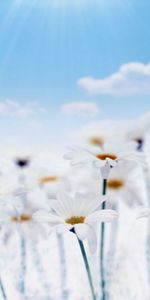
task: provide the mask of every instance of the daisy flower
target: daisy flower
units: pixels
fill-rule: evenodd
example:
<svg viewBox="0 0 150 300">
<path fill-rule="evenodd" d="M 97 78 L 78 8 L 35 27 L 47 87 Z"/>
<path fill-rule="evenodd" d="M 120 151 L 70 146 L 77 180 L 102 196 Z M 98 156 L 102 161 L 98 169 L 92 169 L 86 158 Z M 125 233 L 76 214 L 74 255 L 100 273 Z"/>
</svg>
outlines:
<svg viewBox="0 0 150 300">
<path fill-rule="evenodd" d="M 47 206 L 44 202 L 43 196 L 40 190 L 29 193 L 27 193 L 24 200 L 19 194 L 18 197 L 13 197 L 9 201 L 10 203 L 12 199 L 12 204 L 6 205 L 0 208 L 0 213 L 1 229 L 0 233 L 1 235 L 1 239 L 5 246 L 9 246 L 11 241 L 15 240 L 15 236 L 17 235 L 19 239 L 20 249 L 20 269 L 19 280 L 17 286 L 19 292 L 23 299 L 26 292 L 26 287 L 25 282 L 27 266 L 27 241 L 32 247 L 33 243 L 35 244 L 38 240 L 40 238 L 46 237 L 46 225 L 42 224 L 36 224 L 33 221 L 32 214 L 40 208 Z M 16 253 L 16 247 L 15 250 Z M 20 199 L 20 204 L 19 202 Z"/>
<path fill-rule="evenodd" d="M 56 168 L 38 168 L 32 170 L 27 179 L 27 180 L 31 186 L 34 187 L 38 186 L 46 195 L 49 199 L 54 198 L 52 199 L 56 198 L 57 193 L 59 189 L 61 189 L 62 185 L 66 190 L 68 190 L 70 186 L 67 178 L 61 171 L 56 169 Z"/>
<path fill-rule="evenodd" d="M 58 191 L 62 186 L 67 190 L 68 190 L 70 186 L 68 180 L 66 176 L 66 167 L 63 159 L 59 160 L 58 157 L 50 154 L 49 157 L 43 155 L 42 157 L 40 156 L 35 159 L 33 165 L 32 163 L 32 168 L 30 168 L 30 172 L 28 175 L 27 181 L 30 183 L 28 184 L 34 187 L 37 186 L 41 188 L 45 193 L 49 199 L 54 198 L 56 198 L 56 195 Z"/>
<path fill-rule="evenodd" d="M 33 220 L 40 222 L 47 222 L 50 224 L 52 232 L 53 230 L 58 233 L 62 233 L 68 231 L 72 231 L 76 234 L 80 241 L 81 240 L 87 239 L 89 243 L 91 251 L 95 251 L 96 249 L 97 239 L 96 235 L 95 226 L 96 223 L 105 222 L 110 222 L 115 219 L 119 215 L 115 211 L 106 209 L 105 211 L 100 209 L 100 204 L 98 199 L 94 200 L 92 195 L 84 195 L 77 193 L 73 197 L 66 193 L 62 193 L 58 195 L 58 199 L 51 202 L 51 206 L 49 211 L 39 211 L 33 215 Z"/>
<path fill-rule="evenodd" d="M 69 190 L 70 188 L 69 182 L 67 178 L 64 174 L 57 170 L 45 170 L 47 171 L 43 172 L 40 173 L 38 178 L 37 179 L 39 185 L 45 192 L 49 199 L 53 197 L 54 198 L 56 198 L 57 193 L 61 187 L 65 188 L 65 190 Z"/>
<path fill-rule="evenodd" d="M 70 160 L 72 165 L 79 165 L 91 163 L 96 167 L 101 169 L 102 174 L 103 178 L 107 178 L 109 174 L 111 168 L 116 166 L 118 162 L 122 162 L 120 161 L 127 162 L 132 161 L 138 163 L 138 162 L 142 162 L 143 155 L 135 151 L 135 144 L 136 143 L 133 142 L 129 143 L 123 143 L 119 144 L 115 143 L 111 144 L 105 144 L 104 147 L 99 149 L 99 152 L 95 153 L 93 153 L 85 149 L 77 147 L 75 148 L 70 148 L 70 151 L 64 155 L 64 158 Z"/>
<path fill-rule="evenodd" d="M 44 194 L 39 190 L 35 190 L 27 194 L 26 201 L 20 201 L 23 199 L 20 199 L 20 195 L 17 196 L 19 197 L 13 197 L 9 200 L 9 204 L 6 203 L 6 205 L 1 206 L 0 213 L 1 226 L 2 230 L 2 235 L 6 235 L 10 237 L 17 231 L 22 233 L 21 234 L 26 238 L 36 241 L 39 235 L 43 236 L 44 231 L 43 228 L 42 224 L 38 224 L 41 226 L 37 226 L 33 220 L 32 216 L 34 212 L 41 208 L 41 209 L 47 207 L 47 200 Z"/>
<path fill-rule="evenodd" d="M 107 120 L 92 122 L 91 122 L 87 124 L 82 128 L 81 127 L 80 131 L 75 134 L 74 138 L 78 140 L 80 144 L 80 145 L 84 145 L 93 147 L 103 147 L 105 143 L 107 143 L 114 140 L 114 139 L 118 138 L 118 133 L 119 135 L 118 128 L 120 128 L 122 125 L 122 121 L 118 121 L 110 120 L 109 119 Z"/>
<path fill-rule="evenodd" d="M 137 166 L 133 169 L 132 165 L 128 164 L 123 167 L 119 164 L 112 170 L 109 177 L 107 180 L 107 195 L 109 199 L 107 203 L 107 207 L 116 207 L 118 204 L 120 200 L 122 200 L 130 207 L 134 207 L 140 205 L 144 205 L 147 201 L 145 185 L 145 183 L 142 170 Z"/>
<path fill-rule="evenodd" d="M 120 201 L 124 201 L 129 207 L 145 206 L 147 203 L 147 199 L 145 182 L 143 174 L 141 168 L 137 165 L 133 167 L 133 163 L 124 164 L 122 168 L 122 163 L 116 165 L 116 167 L 112 169 L 107 180 L 107 193 L 108 199 L 106 203 L 107 208 L 112 208 L 117 207 Z M 99 176 L 99 169 L 94 170 L 87 165 L 83 168 L 76 166 L 70 170 L 69 176 L 71 191 L 77 191 L 81 193 L 101 193 L 102 195 L 102 190 L 103 184 L 101 176 Z"/>
</svg>

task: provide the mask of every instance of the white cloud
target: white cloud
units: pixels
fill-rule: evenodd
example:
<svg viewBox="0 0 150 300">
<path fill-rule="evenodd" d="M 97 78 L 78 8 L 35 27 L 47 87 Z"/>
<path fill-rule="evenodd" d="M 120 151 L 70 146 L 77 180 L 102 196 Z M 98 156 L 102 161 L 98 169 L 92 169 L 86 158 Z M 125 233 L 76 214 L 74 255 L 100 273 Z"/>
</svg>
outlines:
<svg viewBox="0 0 150 300">
<path fill-rule="evenodd" d="M 96 104 L 97 103 L 89 102 L 69 102 L 71 103 L 67 103 L 63 104 L 62 108 L 61 108 L 63 113 L 66 114 L 70 115 L 83 116 L 92 117 L 98 114 L 99 112 L 99 110 Z"/>
<path fill-rule="evenodd" d="M 86 77 L 80 78 L 77 82 L 77 84 L 88 92 L 94 94 L 101 94 L 121 96 L 132 95 L 140 95 L 145 94 L 149 95 L 150 93 L 150 64 L 146 64 L 135 62 L 125 64 L 121 65 L 117 72 L 112 74 L 109 76 L 101 79 L 97 79 L 92 77 Z"/>
<path fill-rule="evenodd" d="M 0 101 L 0 116 L 13 117 L 24 118 L 32 116 L 34 116 L 39 113 L 42 112 L 44 112 L 44 109 L 38 106 L 39 105 L 34 102 L 26 103 L 20 103 L 16 101 L 11 100 L 7 99 L 9 100 Z"/>
</svg>

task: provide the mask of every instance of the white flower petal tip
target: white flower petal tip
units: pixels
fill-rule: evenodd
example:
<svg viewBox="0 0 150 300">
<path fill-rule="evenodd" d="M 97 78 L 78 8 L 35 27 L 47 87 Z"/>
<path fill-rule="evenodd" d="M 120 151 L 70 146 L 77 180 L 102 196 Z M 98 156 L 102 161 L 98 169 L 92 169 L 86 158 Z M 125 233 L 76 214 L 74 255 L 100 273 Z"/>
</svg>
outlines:
<svg viewBox="0 0 150 300">
<path fill-rule="evenodd" d="M 86 222 L 89 224 L 101 222 L 111 222 L 117 218 L 119 217 L 117 216 L 119 216 L 117 212 L 113 210 L 106 209 L 102 210 L 101 208 L 101 210 L 93 212 L 93 213 L 86 218 Z"/>
<path fill-rule="evenodd" d="M 150 209 L 148 209 L 140 213 L 137 217 L 137 219 L 146 218 L 150 218 Z"/>
<path fill-rule="evenodd" d="M 114 210 L 104 209 L 106 210 L 100 212 L 102 212 L 102 221 L 100 222 L 111 222 L 117 219 L 118 217 L 119 219 L 119 214 Z"/>
<path fill-rule="evenodd" d="M 57 223 L 62 223 L 61 220 L 62 219 L 58 216 L 53 214 L 48 211 L 39 210 L 38 212 L 37 210 L 37 212 L 33 214 L 32 219 L 33 217 L 33 221 L 37 222 L 41 222 L 54 224 Z"/>
</svg>

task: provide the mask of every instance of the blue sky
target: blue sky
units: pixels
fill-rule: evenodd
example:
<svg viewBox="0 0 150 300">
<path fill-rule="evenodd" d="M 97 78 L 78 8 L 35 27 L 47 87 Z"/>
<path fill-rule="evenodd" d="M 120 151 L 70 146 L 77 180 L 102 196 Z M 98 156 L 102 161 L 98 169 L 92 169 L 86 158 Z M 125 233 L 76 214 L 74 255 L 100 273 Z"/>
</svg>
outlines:
<svg viewBox="0 0 150 300">
<path fill-rule="evenodd" d="M 20 117 L 2 112 L 0 116 L 1 137 L 4 142 L 13 140 L 17 142 L 23 136 L 26 141 L 34 139 L 37 144 L 40 136 L 44 143 L 57 135 L 57 138 L 61 140 L 62 136 L 66 134 L 68 127 L 73 130 L 77 127 L 91 121 L 92 118 L 64 115 L 61 110 L 62 105 L 67 102 L 95 102 L 101 113 L 95 116 L 94 120 L 108 118 L 135 118 L 150 109 L 150 91 L 125 95 L 116 95 L 109 93 L 90 93 L 76 82 L 81 78 L 89 76 L 96 79 L 103 79 L 117 72 L 122 65 L 132 62 L 150 64 L 150 48 L 149 44 L 150 38 L 150 20 L 149 16 L 150 4 L 148 0 L 123 0 L 47 0 L 0 0 L 0 101 L 4 103 L 8 99 L 24 107 L 28 103 L 36 102 L 36 105 L 43 109 L 36 116 Z M 44 128 L 38 124 L 44 124 Z"/>
</svg>

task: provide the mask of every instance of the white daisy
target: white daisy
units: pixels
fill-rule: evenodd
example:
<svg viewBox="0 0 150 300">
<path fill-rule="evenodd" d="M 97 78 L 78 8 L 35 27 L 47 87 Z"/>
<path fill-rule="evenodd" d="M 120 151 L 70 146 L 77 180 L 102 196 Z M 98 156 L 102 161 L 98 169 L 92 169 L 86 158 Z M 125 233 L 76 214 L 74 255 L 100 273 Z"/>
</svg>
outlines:
<svg viewBox="0 0 150 300">
<path fill-rule="evenodd" d="M 6 236 L 11 237 L 16 231 L 21 232 L 22 235 L 31 240 L 36 240 L 40 236 L 39 235 L 43 236 L 44 232 L 42 224 L 35 224 L 32 217 L 33 213 L 37 211 L 39 209 L 46 208 L 47 206 L 47 200 L 43 194 L 40 190 L 36 190 L 26 195 L 26 201 L 22 201 L 20 197 L 20 195 L 17 197 L 10 199 L 8 204 L 1 206 L 0 211 L 0 220 L 2 232 L 1 231 L 2 236 Z M 11 202 L 12 200 L 12 204 L 10 204 Z"/>
<path fill-rule="evenodd" d="M 34 220 L 40 222 L 47 222 L 50 224 L 52 232 L 54 229 L 58 233 L 62 233 L 70 230 L 76 233 L 76 234 L 81 241 L 87 238 L 89 244 L 92 251 L 96 250 L 97 239 L 95 229 L 95 224 L 102 222 L 110 222 L 118 216 L 116 212 L 112 210 L 100 210 L 100 204 L 98 199 L 94 200 L 92 195 L 84 195 L 77 193 L 74 197 L 64 193 L 58 195 L 58 200 L 53 200 L 51 203 L 51 210 L 47 211 L 40 211 L 34 214 L 33 217 Z"/>
<path fill-rule="evenodd" d="M 30 172 L 28 175 L 27 181 L 29 182 L 29 185 L 34 186 L 32 187 L 38 186 L 45 192 L 48 198 L 56 198 L 56 195 L 58 191 L 63 186 L 67 191 L 69 188 L 69 184 L 66 175 L 66 168 L 64 160 L 58 158 L 60 157 L 55 156 L 51 154 L 47 154 L 44 158 L 44 155 L 40 156 L 40 155 L 35 159 L 33 164 L 31 165 Z"/>
<path fill-rule="evenodd" d="M 62 188 L 62 187 L 66 189 L 64 190 L 69 190 L 70 186 L 67 177 L 63 174 L 57 171 L 48 170 L 44 172 L 38 175 L 40 176 L 37 179 L 37 181 L 39 185 L 46 193 L 49 199 L 53 197 L 53 198 L 57 198 L 56 197 L 58 190 Z"/>
<path fill-rule="evenodd" d="M 107 119 L 107 120 L 91 122 L 87 124 L 77 132 L 73 135 L 73 140 L 77 140 L 77 142 L 81 143 L 79 144 L 85 146 L 83 145 L 94 147 L 103 147 L 104 144 L 109 142 L 112 141 L 117 138 L 118 139 L 119 132 L 120 132 L 120 128 L 122 128 L 122 121 L 116 121 Z"/>
<path fill-rule="evenodd" d="M 107 181 L 107 195 L 110 200 L 107 202 L 107 206 L 112 208 L 113 207 L 117 207 L 120 200 L 123 200 L 127 205 L 131 207 L 135 207 L 139 205 L 145 205 L 147 201 L 145 185 L 142 169 L 138 167 L 133 168 L 132 165 L 128 164 L 124 166 L 124 169 L 119 163 L 112 171 Z"/>
<path fill-rule="evenodd" d="M 70 151 L 64 155 L 64 158 L 70 160 L 72 165 L 85 164 L 91 163 L 96 167 L 101 169 L 102 174 L 103 178 L 107 178 L 109 174 L 110 170 L 110 168 L 115 167 L 118 162 L 122 161 L 127 162 L 127 161 L 140 162 L 144 164 L 143 160 L 143 156 L 142 154 L 135 151 L 135 144 L 136 143 L 133 142 L 129 143 L 123 143 L 119 144 L 115 143 L 111 144 L 105 144 L 102 150 L 100 147 L 99 152 L 95 153 L 93 153 L 85 149 L 79 148 L 70 148 Z"/>
</svg>

